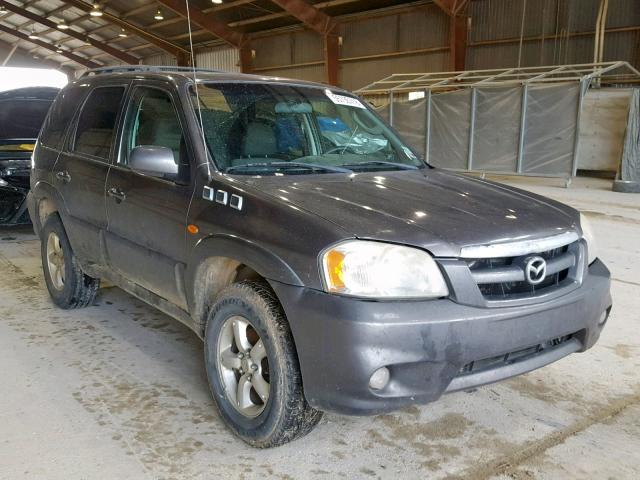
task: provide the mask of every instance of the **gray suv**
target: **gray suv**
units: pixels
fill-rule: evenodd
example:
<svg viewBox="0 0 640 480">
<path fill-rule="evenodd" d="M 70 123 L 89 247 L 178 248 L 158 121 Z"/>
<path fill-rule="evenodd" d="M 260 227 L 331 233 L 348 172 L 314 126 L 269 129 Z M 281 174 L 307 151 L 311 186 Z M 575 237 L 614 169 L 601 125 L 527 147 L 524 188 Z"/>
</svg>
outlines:
<svg viewBox="0 0 640 480">
<path fill-rule="evenodd" d="M 255 447 L 279 446 L 309 432 L 320 420 L 322 410 L 363 416 L 434 401 L 446 393 L 469 389 L 527 372 L 595 345 L 611 308 L 609 271 L 597 257 L 590 227 L 576 210 L 551 200 L 513 188 L 430 167 L 360 99 L 338 88 L 292 80 L 207 71 L 190 72 L 177 68 L 123 67 L 91 71 L 60 92 L 45 122 L 34 153 L 28 208 L 41 241 L 44 276 L 52 300 L 63 309 L 90 306 L 103 278 L 186 324 L 204 341 L 204 358 L 211 391 L 224 420 L 237 435 Z"/>
</svg>

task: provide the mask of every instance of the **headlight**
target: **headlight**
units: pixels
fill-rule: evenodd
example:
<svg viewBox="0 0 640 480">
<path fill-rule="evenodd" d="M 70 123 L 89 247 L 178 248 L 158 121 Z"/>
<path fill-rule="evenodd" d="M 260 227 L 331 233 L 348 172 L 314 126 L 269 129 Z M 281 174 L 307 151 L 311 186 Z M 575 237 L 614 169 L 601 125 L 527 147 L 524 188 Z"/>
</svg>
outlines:
<svg viewBox="0 0 640 480">
<path fill-rule="evenodd" d="M 448 288 L 436 263 L 429 254 L 419 249 L 370 241 L 351 240 L 337 245 L 322 254 L 321 262 L 326 289 L 328 292 L 361 297 L 410 298 L 436 298 L 448 295 Z"/>
<path fill-rule="evenodd" d="M 584 214 L 580 213 L 580 224 L 583 235 L 583 237 L 587 244 L 588 258 L 588 265 L 592 264 L 598 257 L 597 246 L 594 234 L 589 221 Z"/>
</svg>

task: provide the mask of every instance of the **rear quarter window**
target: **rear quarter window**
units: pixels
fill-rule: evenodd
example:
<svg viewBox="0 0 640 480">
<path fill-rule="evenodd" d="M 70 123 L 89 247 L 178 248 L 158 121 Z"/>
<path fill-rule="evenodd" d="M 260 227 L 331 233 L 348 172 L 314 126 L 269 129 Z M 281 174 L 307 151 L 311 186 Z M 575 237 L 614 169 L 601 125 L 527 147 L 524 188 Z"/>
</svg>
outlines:
<svg viewBox="0 0 640 480">
<path fill-rule="evenodd" d="M 67 129 L 76 111 L 86 92 L 85 89 L 71 87 L 62 91 L 56 98 L 45 121 L 40 138 L 40 143 L 50 148 L 59 149 Z"/>
</svg>

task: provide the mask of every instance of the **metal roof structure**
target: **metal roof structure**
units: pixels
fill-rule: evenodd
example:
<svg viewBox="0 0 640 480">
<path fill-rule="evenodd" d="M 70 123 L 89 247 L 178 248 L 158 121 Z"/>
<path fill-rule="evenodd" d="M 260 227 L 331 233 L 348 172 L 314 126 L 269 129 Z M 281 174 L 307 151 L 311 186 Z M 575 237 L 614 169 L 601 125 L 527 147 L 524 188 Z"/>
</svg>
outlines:
<svg viewBox="0 0 640 480">
<path fill-rule="evenodd" d="M 185 0 L 0 0 L 0 41 L 41 62 L 76 69 L 92 68 L 122 64 L 134 64 L 149 56 L 167 53 L 182 60 L 177 63 L 187 65 L 191 54 Z M 220 4 L 212 4 L 211 0 L 189 0 L 189 4 L 194 50 L 225 44 L 240 48 L 256 35 L 303 26 L 320 33 L 334 26 L 334 17 L 354 15 L 373 10 L 428 3 L 405 0 L 226 0 Z"/>
<path fill-rule="evenodd" d="M 640 72 L 626 61 L 610 62 L 513 68 L 482 70 L 473 70 L 457 72 L 403 73 L 391 75 L 368 85 L 356 91 L 359 95 L 400 93 L 419 90 L 444 91 L 455 89 L 482 87 L 495 87 L 515 85 L 536 84 L 554 82 L 578 82 L 599 79 L 604 83 L 632 83 L 640 81 Z"/>
</svg>

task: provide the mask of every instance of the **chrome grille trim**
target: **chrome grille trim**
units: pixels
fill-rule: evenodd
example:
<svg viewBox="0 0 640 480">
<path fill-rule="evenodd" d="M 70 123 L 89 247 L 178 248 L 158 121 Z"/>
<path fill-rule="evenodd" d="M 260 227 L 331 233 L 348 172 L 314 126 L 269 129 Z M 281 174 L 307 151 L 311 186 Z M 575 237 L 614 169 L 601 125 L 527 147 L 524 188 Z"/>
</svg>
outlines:
<svg viewBox="0 0 640 480">
<path fill-rule="evenodd" d="M 514 257 L 550 250 L 568 245 L 580 239 L 580 235 L 574 231 L 569 231 L 561 234 L 543 238 L 516 241 L 510 242 L 482 245 L 474 245 L 461 248 L 460 258 L 467 259 Z"/>
<path fill-rule="evenodd" d="M 525 281 L 525 273 L 522 267 L 518 265 L 513 265 L 506 267 L 480 270 L 476 271 L 472 271 L 472 275 L 477 284 L 485 284 L 509 282 L 520 282 Z M 550 276 L 559 272 L 575 266 L 577 261 L 576 256 L 571 250 L 559 256 L 548 260 L 547 261 L 546 276 Z"/>
</svg>

